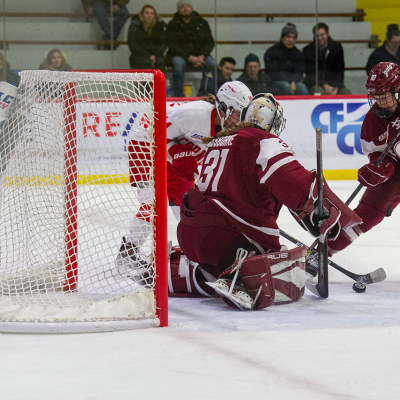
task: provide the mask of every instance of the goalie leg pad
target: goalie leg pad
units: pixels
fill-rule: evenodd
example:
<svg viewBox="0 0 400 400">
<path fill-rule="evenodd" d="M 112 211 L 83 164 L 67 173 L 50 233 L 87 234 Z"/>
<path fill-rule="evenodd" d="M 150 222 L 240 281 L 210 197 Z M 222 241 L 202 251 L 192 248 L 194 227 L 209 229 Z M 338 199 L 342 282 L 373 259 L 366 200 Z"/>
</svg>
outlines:
<svg viewBox="0 0 400 400">
<path fill-rule="evenodd" d="M 238 276 L 240 278 L 240 282 L 251 297 L 255 302 L 250 309 L 259 309 L 268 307 L 274 303 L 275 292 L 269 262 L 262 254 L 258 256 L 252 256 L 246 258 L 240 268 Z M 234 267 L 225 271 L 218 277 L 218 281 L 223 280 L 231 281 L 233 276 Z M 227 302 L 225 298 L 222 299 Z"/>
<path fill-rule="evenodd" d="M 305 258 L 308 250 L 304 247 L 298 247 L 291 250 L 283 251 L 275 253 L 270 253 L 262 256 L 268 258 L 272 275 L 275 291 L 275 305 L 296 302 L 304 295 L 305 287 Z"/>
<path fill-rule="evenodd" d="M 168 279 L 169 297 L 196 297 L 203 296 L 210 297 L 215 296 L 215 292 L 206 284 L 206 280 L 214 281 L 217 279 L 202 269 L 202 267 L 195 263 L 189 261 L 178 245 L 171 248 L 168 266 Z"/>
<path fill-rule="evenodd" d="M 304 294 L 305 288 L 305 258 L 307 251 L 305 247 L 299 247 L 294 249 L 278 252 L 248 257 L 244 261 L 239 271 L 240 282 L 255 302 L 252 309 L 260 309 L 265 308 L 271 305 L 285 304 L 298 301 Z M 232 277 L 233 269 L 229 269 L 220 275 L 217 282 L 225 278 L 228 282 Z"/>
</svg>

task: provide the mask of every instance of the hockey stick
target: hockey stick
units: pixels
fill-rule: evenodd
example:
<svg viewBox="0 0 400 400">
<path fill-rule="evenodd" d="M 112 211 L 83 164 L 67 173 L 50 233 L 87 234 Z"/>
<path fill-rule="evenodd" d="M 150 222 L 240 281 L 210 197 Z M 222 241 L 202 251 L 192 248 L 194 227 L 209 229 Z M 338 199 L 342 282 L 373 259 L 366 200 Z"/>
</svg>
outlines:
<svg viewBox="0 0 400 400">
<path fill-rule="evenodd" d="M 318 280 L 316 284 L 306 281 L 306 287 L 313 293 L 323 298 L 327 298 L 329 294 L 328 267 L 328 255 L 327 238 L 325 234 L 320 234 L 317 240 L 318 242 L 317 246 L 318 262 L 318 272 L 317 274 Z M 316 130 L 316 143 L 317 165 L 317 176 L 318 198 L 318 221 L 322 220 L 323 216 L 323 184 L 322 151 L 322 132 L 319 126 Z"/>
<path fill-rule="evenodd" d="M 328 264 L 334 268 L 355 281 L 369 284 L 376 283 L 382 281 L 386 279 L 386 274 L 383 268 L 380 268 L 376 270 L 366 274 L 360 275 L 347 270 L 334 262 L 328 259 Z M 310 249 L 307 245 L 293 237 L 281 229 L 279 234 L 297 246 L 304 247 Z"/>
</svg>

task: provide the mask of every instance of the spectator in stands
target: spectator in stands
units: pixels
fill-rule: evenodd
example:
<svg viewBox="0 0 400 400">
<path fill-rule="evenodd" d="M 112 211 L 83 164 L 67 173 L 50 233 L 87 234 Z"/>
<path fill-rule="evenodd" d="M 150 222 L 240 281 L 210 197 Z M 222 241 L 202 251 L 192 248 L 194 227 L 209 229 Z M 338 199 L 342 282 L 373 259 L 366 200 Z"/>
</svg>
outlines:
<svg viewBox="0 0 400 400">
<path fill-rule="evenodd" d="M 89 20 L 94 14 L 93 4 L 93 0 L 81 0 L 83 8 L 84 8 L 86 19 L 86 21 L 90 21 Z"/>
<path fill-rule="evenodd" d="M 344 71 L 345 67 L 344 60 L 344 55 L 342 45 L 331 38 L 329 34 L 329 28 L 325 23 L 321 22 L 316 26 L 313 27 L 314 40 L 303 49 L 305 64 L 305 77 L 304 82 L 311 94 L 318 93 L 327 95 L 346 94 L 351 94 L 351 92 L 344 84 Z M 316 86 L 316 58 L 315 35 L 317 35 L 318 47 L 318 86 Z"/>
<path fill-rule="evenodd" d="M 214 46 L 214 42 L 208 22 L 199 15 L 193 8 L 190 0 L 180 0 L 176 3 L 178 12 L 174 14 L 173 19 L 167 24 L 167 42 L 169 49 L 167 55 L 167 64 L 173 66 L 173 95 L 177 97 L 184 97 L 183 87 L 185 71 L 187 67 L 193 71 L 202 71 L 207 74 L 216 69 L 216 62 L 210 54 Z"/>
<path fill-rule="evenodd" d="M 39 68 L 40 70 L 61 71 L 68 71 L 72 69 L 70 65 L 66 63 L 66 56 L 58 49 L 53 49 L 48 52 L 44 61 L 40 64 Z"/>
<path fill-rule="evenodd" d="M 204 75 L 201 82 L 200 87 L 198 94 L 199 97 L 206 96 L 209 94 L 213 94 L 215 95 L 219 88 L 225 83 L 232 80 L 231 78 L 235 68 L 236 62 L 232 57 L 225 57 L 220 60 L 219 65 L 217 71 L 217 85 L 215 85 L 215 73 L 210 72 Z"/>
<path fill-rule="evenodd" d="M 271 91 L 270 86 L 271 82 L 269 77 L 261 70 L 259 57 L 252 53 L 246 56 L 244 65 L 245 71 L 239 76 L 237 80 L 238 80 L 246 84 L 246 85 L 252 92 L 253 96 L 259 93 L 267 93 Z"/>
<path fill-rule="evenodd" d="M 303 53 L 295 46 L 298 34 L 296 26 L 291 23 L 287 23 L 282 30 L 280 41 L 268 49 L 264 55 L 265 71 L 270 77 L 272 81 L 272 91 L 274 95 L 305 95 L 309 94 L 306 84 L 302 83 L 304 71 L 304 60 Z"/>
<path fill-rule="evenodd" d="M 9 76 L 10 72 L 10 66 L 8 62 L 7 63 L 4 56 L 1 52 L 0 54 L 0 81 L 6 81 Z"/>
<path fill-rule="evenodd" d="M 103 32 L 102 40 L 107 41 L 111 40 L 111 28 L 109 20 L 110 8 L 110 0 L 82 0 L 87 16 L 94 15 L 96 18 Z M 129 3 L 129 0 L 113 0 L 112 12 L 113 14 L 113 30 L 112 34 L 115 41 L 117 39 L 125 23 L 129 17 L 129 12 L 125 5 Z M 109 49 L 112 47 L 108 45 L 99 45 L 99 49 Z"/>
<path fill-rule="evenodd" d="M 132 69 L 152 69 L 156 68 L 165 71 L 165 58 L 163 54 L 166 49 L 166 23 L 158 16 L 155 8 L 151 5 L 144 5 L 139 14 L 132 18 L 128 33 L 128 45 L 131 52 L 130 63 Z"/>
<path fill-rule="evenodd" d="M 389 24 L 387 27 L 386 39 L 382 46 L 379 47 L 372 52 L 369 58 L 366 67 L 367 75 L 373 67 L 380 62 L 393 62 L 400 65 L 400 32 L 398 24 Z"/>
</svg>

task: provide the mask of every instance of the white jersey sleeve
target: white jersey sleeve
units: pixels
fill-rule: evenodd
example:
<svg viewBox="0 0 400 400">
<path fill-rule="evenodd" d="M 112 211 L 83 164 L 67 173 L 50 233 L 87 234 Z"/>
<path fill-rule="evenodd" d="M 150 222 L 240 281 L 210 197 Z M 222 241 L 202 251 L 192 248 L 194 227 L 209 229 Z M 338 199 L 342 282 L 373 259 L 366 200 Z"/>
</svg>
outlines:
<svg viewBox="0 0 400 400">
<path fill-rule="evenodd" d="M 201 162 L 207 147 L 202 142 L 202 138 L 214 136 L 214 118 L 215 106 L 205 101 L 201 100 L 182 104 L 167 109 L 167 151 L 175 144 L 192 144 L 199 162 Z M 170 156 L 167 155 L 168 162 L 171 162 Z"/>
</svg>

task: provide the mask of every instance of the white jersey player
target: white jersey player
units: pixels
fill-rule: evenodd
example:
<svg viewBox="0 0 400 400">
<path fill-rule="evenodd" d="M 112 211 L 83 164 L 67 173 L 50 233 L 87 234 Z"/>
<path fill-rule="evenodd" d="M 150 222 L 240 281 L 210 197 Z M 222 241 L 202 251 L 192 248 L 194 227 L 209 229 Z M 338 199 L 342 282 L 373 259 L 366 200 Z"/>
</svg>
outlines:
<svg viewBox="0 0 400 400">
<path fill-rule="evenodd" d="M 214 136 L 219 130 L 236 126 L 240 123 L 243 109 L 247 106 L 252 98 L 251 92 L 246 85 L 238 81 L 224 83 L 218 91 L 216 97 L 211 96 L 203 98 L 199 101 L 177 104 L 167 108 L 167 187 L 169 204 L 175 216 L 179 221 L 179 209 L 183 196 L 194 184 L 195 177 L 198 173 L 198 167 L 202 162 L 207 148 L 202 142 L 203 138 Z M 128 235 L 124 238 L 116 260 L 117 274 L 123 274 L 127 271 L 135 271 L 143 275 L 143 267 L 147 268 L 147 263 L 138 249 L 144 244 L 150 231 L 150 221 L 149 206 L 152 201 L 150 189 L 144 184 L 136 184 L 139 191 L 138 197 L 141 202 L 140 210 L 131 221 Z"/>
</svg>

